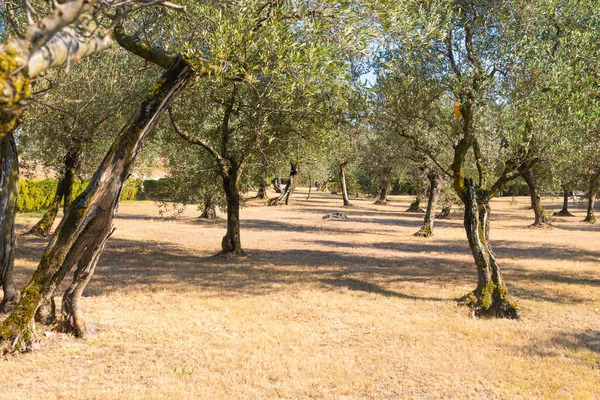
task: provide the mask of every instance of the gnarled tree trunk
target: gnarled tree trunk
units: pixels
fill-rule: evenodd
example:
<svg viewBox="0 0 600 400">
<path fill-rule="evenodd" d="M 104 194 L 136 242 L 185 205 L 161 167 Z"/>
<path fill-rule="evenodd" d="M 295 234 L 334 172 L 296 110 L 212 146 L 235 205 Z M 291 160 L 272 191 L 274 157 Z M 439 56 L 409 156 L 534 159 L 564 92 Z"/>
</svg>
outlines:
<svg viewBox="0 0 600 400">
<path fill-rule="evenodd" d="M 72 282 L 63 295 L 62 304 L 63 330 L 74 333 L 78 338 L 84 338 L 87 334 L 87 326 L 84 320 L 80 302 L 81 297 L 94 272 L 97 263 L 100 256 L 103 251 L 107 240 L 114 230 L 112 229 L 102 237 L 98 238 L 94 244 L 85 248 L 77 264 L 77 268 L 73 276 Z"/>
<path fill-rule="evenodd" d="M 592 224 L 594 224 L 596 220 L 594 210 L 597 193 L 598 186 L 600 182 L 600 173 L 596 173 L 591 177 L 589 185 L 588 194 L 588 204 L 586 218 L 582 221 Z"/>
<path fill-rule="evenodd" d="M 420 213 L 425 212 L 420 208 L 421 196 L 422 195 L 417 195 L 415 199 L 406 211 L 407 212 L 411 212 Z"/>
<path fill-rule="evenodd" d="M 3 296 L 0 306 L 0 312 L 7 312 L 11 310 L 18 300 L 19 296 L 14 284 L 13 277 L 14 255 L 16 240 L 14 225 L 17 206 L 18 190 L 18 156 L 14 139 L 12 132 L 1 139 L 0 147 L 0 281 L 3 291 Z"/>
<path fill-rule="evenodd" d="M 225 235 L 222 240 L 222 249 L 221 254 L 231 254 L 235 256 L 247 256 L 241 247 L 240 230 L 240 220 L 239 216 L 240 206 L 240 198 L 238 178 L 241 172 L 235 164 L 231 163 L 227 176 L 223 176 L 223 187 L 226 195 L 227 207 L 227 230 Z"/>
<path fill-rule="evenodd" d="M 548 221 L 544 210 L 541 204 L 541 198 L 539 189 L 536 178 L 531 172 L 532 171 L 528 171 L 522 175 L 523 178 L 526 182 L 530 190 L 531 206 L 534 212 L 535 218 L 533 226 L 543 227 L 548 225 Z"/>
<path fill-rule="evenodd" d="M 427 209 L 425 214 L 424 223 L 422 227 L 419 231 L 415 233 L 415 236 L 424 237 L 428 237 L 433 236 L 434 232 L 435 208 L 440 195 L 442 179 L 437 172 L 433 171 L 428 174 L 429 184 L 429 199 Z"/>
<path fill-rule="evenodd" d="M 291 201 L 291 197 L 295 190 L 297 184 L 298 172 L 298 163 L 290 160 L 290 172 L 289 179 L 285 187 L 281 192 L 280 196 L 273 198 L 268 201 L 268 205 L 273 206 L 280 204 L 282 200 L 285 205 L 289 205 Z"/>
<path fill-rule="evenodd" d="M 565 190 L 563 192 L 563 205 L 562 209 L 558 212 L 553 213 L 554 216 L 573 217 L 574 215 L 569 212 L 568 209 L 568 203 L 570 192 L 571 191 Z"/>
<path fill-rule="evenodd" d="M 94 252 L 99 253 L 104 242 L 112 230 L 112 223 L 117 207 L 120 194 L 144 140 L 157 123 L 163 113 L 170 105 L 173 99 L 187 84 L 194 74 L 191 68 L 181 57 L 177 57 L 136 110 L 128 124 L 118 135 L 85 191 L 72 203 L 51 239 L 36 271 L 23 291 L 20 299 L 13 312 L 0 325 L 0 338 L 3 345 L 9 345 L 13 349 L 25 349 L 33 333 L 31 328 L 36 311 L 41 304 L 49 299 L 68 271 L 76 264 L 79 271 L 91 271 L 86 278 L 86 283 L 93 270 L 90 266 L 95 259 Z M 74 297 L 80 294 L 77 290 Z"/>
<path fill-rule="evenodd" d="M 465 188 L 464 199 L 465 207 L 464 224 L 470 248 L 474 258 L 478 274 L 478 284 L 474 291 L 463 297 L 462 301 L 474 308 L 475 314 L 479 316 L 494 316 L 508 318 L 520 318 L 521 314 L 518 307 L 511 298 L 502 278 L 499 267 L 493 254 L 489 238 L 489 220 L 490 212 L 488 192 L 477 188 L 472 179 L 464 179 Z"/>
<path fill-rule="evenodd" d="M 387 179 L 383 181 L 382 182 L 380 186 L 380 192 L 378 200 L 375 201 L 375 204 L 382 205 L 386 205 L 388 201 L 387 197 L 388 193 L 388 189 L 389 183 Z"/>
<path fill-rule="evenodd" d="M 216 208 L 211 196 L 206 196 L 204 200 L 203 207 L 203 211 L 199 218 L 204 219 L 215 219 L 216 217 Z"/>
<path fill-rule="evenodd" d="M 342 193 L 343 201 L 343 205 L 346 206 L 350 206 L 351 204 L 349 200 L 348 195 L 346 181 L 345 167 L 347 163 L 345 161 L 341 161 L 340 164 L 340 177 Z"/>
<path fill-rule="evenodd" d="M 438 219 L 450 219 L 450 216 L 452 205 L 451 203 L 447 203 L 445 204 L 444 204 L 441 211 L 436 217 Z"/>
</svg>

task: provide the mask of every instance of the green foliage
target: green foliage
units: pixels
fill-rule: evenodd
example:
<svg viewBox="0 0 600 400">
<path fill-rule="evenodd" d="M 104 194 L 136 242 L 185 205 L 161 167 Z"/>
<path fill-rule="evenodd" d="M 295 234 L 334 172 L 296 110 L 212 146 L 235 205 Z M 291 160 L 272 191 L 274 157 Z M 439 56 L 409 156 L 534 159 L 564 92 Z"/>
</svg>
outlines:
<svg viewBox="0 0 600 400">
<path fill-rule="evenodd" d="M 54 199 L 57 186 L 57 180 L 53 179 L 45 179 L 41 180 L 35 179 L 29 180 L 19 180 L 19 188 L 17 210 L 19 212 L 34 212 L 46 209 L 48 208 Z M 76 196 L 80 194 L 85 188 L 87 186 L 87 182 L 83 181 L 75 181 L 73 185 L 73 195 Z"/>
<path fill-rule="evenodd" d="M 163 178 L 156 180 L 144 180 L 141 194 L 137 198 L 158 201 L 173 201 L 173 194 L 171 189 L 172 185 L 172 178 Z"/>
<path fill-rule="evenodd" d="M 47 209 L 53 202 L 57 186 L 57 180 L 53 179 L 46 179 L 40 180 L 33 179 L 29 180 L 19 180 L 19 187 L 17 211 L 21 213 L 30 212 L 35 212 Z M 121 195 L 121 201 L 137 200 L 144 197 L 143 192 L 143 183 L 152 181 L 144 181 L 137 179 L 131 179 L 126 182 Z M 73 196 L 75 197 L 82 193 L 87 186 L 88 181 L 78 180 L 73 183 Z"/>
</svg>

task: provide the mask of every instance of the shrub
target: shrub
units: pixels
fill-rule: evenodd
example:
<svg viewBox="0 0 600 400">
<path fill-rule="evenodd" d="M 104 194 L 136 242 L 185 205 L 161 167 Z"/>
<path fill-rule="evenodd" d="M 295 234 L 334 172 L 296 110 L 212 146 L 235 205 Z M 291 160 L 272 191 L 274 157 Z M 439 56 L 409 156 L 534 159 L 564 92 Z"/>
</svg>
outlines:
<svg viewBox="0 0 600 400">
<path fill-rule="evenodd" d="M 48 179 L 40 180 L 32 179 L 30 180 L 19 180 L 19 190 L 17 208 L 17 212 L 35 212 L 47 209 L 51 204 L 54 198 L 57 186 L 57 179 Z M 122 191 L 121 196 L 121 201 L 136 200 L 143 196 L 142 190 L 143 186 L 143 181 L 139 179 L 129 179 L 126 183 Z M 73 197 L 75 198 L 84 191 L 87 186 L 87 181 L 81 180 L 76 180 L 73 185 Z"/>
</svg>

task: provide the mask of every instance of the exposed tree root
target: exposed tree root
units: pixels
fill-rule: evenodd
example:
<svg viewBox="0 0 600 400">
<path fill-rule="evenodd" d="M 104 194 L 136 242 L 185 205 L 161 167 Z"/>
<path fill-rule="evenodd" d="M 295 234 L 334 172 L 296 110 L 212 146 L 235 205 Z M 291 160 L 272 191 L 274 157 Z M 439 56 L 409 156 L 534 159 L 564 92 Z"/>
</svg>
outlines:
<svg viewBox="0 0 600 400">
<path fill-rule="evenodd" d="M 522 313 L 519 307 L 510 297 L 504 288 L 500 288 L 492 284 L 482 289 L 477 289 L 459 299 L 459 304 L 464 305 L 471 308 L 475 317 L 486 318 L 497 317 L 495 318 L 522 319 Z"/>
</svg>

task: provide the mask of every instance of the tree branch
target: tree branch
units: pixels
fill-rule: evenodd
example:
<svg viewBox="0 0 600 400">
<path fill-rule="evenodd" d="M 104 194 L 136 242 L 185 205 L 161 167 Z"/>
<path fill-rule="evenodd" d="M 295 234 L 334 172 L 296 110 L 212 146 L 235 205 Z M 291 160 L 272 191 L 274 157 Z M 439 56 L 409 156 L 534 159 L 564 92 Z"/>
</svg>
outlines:
<svg viewBox="0 0 600 400">
<path fill-rule="evenodd" d="M 144 59 L 165 69 L 167 69 L 174 59 L 174 56 L 170 55 L 162 49 L 158 48 L 151 48 L 147 45 L 136 35 L 133 36 L 126 34 L 121 21 L 115 27 L 113 33 L 114 38 L 121 47 L 130 52 Z"/>
</svg>

